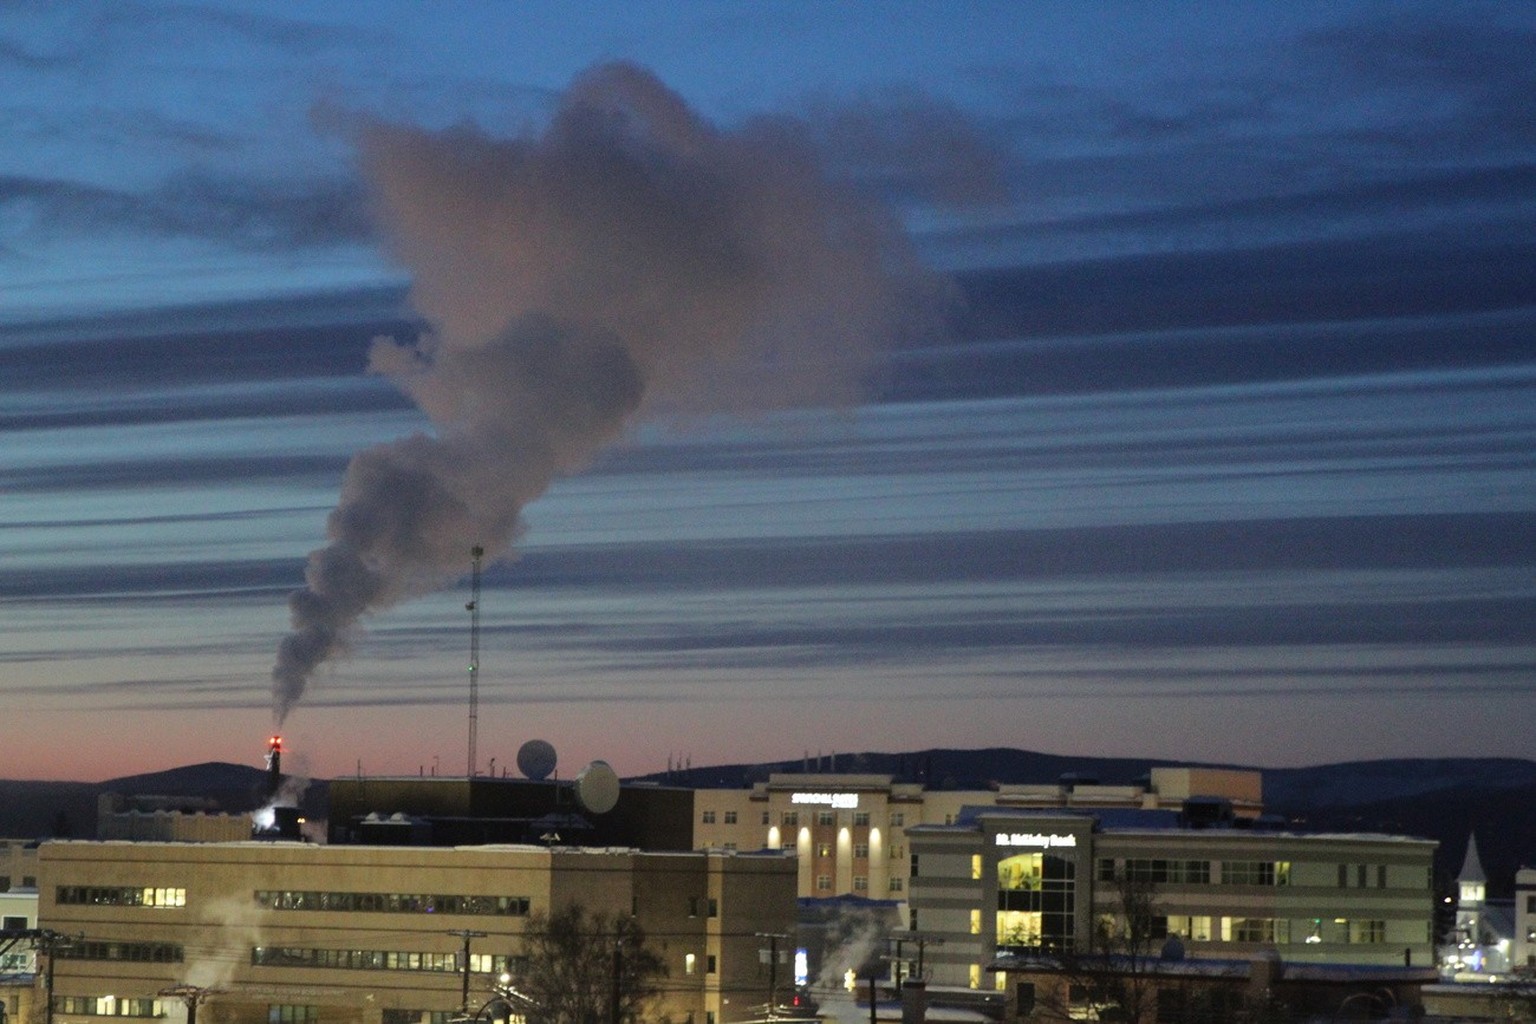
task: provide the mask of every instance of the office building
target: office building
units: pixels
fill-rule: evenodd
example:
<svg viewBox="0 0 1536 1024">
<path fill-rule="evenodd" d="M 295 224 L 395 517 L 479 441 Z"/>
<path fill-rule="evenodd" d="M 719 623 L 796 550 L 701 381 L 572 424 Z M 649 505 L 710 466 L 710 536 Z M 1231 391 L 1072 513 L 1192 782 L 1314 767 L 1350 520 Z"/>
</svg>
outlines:
<svg viewBox="0 0 1536 1024">
<path fill-rule="evenodd" d="M 200 1000 L 225 1024 L 435 1024 L 487 1005 L 501 971 L 516 973 L 529 917 L 577 903 L 590 912 L 633 916 L 669 969 L 656 1016 L 697 1024 L 732 1024 L 766 1001 L 768 979 L 761 962 L 762 935 L 790 933 L 795 922 L 794 863 L 780 854 L 744 855 L 526 846 L 410 847 L 311 844 L 276 841 L 184 843 L 54 841 L 41 846 L 39 917 L 44 927 L 81 938 L 60 952 L 54 967 L 53 1007 L 55 1024 L 93 1024 L 102 1016 L 178 1016 L 186 999 Z"/>
<path fill-rule="evenodd" d="M 1050 784 L 1004 784 L 984 791 L 930 788 L 921 783 L 900 781 L 888 774 L 780 773 L 745 789 L 702 789 L 693 791 L 693 846 L 722 850 L 782 849 L 796 854 L 799 867 L 798 890 L 802 898 L 856 897 L 905 902 L 910 879 L 908 829 L 919 826 L 953 823 L 965 808 L 979 806 L 1031 809 L 1073 808 L 1182 809 L 1193 800 L 1219 801 L 1236 819 L 1253 820 L 1262 812 L 1261 776 L 1257 771 L 1158 766 L 1140 784 L 1102 785 L 1095 781 L 1069 777 Z"/>
<path fill-rule="evenodd" d="M 1424 967 L 1434 966 L 1431 872 L 1434 841 L 1388 836 L 1277 831 L 1199 814 L 1133 810 L 1034 810 L 980 806 L 964 810 L 953 825 L 920 825 L 905 832 L 913 860 L 908 913 L 912 935 L 928 940 L 928 977 L 935 986 L 1000 987 L 1002 982 L 987 972 L 999 957 L 1046 952 L 1087 952 L 1106 948 L 1094 938 L 1104 928 L 1122 934 L 1125 930 L 1127 879 L 1151 894 L 1147 929 L 1160 944 L 1171 939 L 1188 959 L 1245 958 L 1272 951 L 1285 962 Z"/>
</svg>

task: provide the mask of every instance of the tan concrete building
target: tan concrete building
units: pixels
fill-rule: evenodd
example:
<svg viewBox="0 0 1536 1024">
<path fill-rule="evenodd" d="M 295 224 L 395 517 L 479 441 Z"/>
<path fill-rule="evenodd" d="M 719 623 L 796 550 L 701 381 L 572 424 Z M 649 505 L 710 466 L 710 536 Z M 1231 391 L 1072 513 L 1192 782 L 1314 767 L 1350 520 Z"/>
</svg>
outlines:
<svg viewBox="0 0 1536 1024">
<path fill-rule="evenodd" d="M 644 853 L 626 849 L 539 848 L 522 846 L 442 847 L 323 846 L 289 842 L 183 843 L 54 841 L 43 844 L 39 858 L 41 926 L 80 937 L 55 963 L 53 1002 L 57 1024 L 91 1024 L 101 1016 L 182 1016 L 183 1000 L 161 994 L 174 986 L 193 986 L 203 997 L 198 1020 L 234 1024 L 409 1024 L 444 1021 L 462 1008 L 462 955 L 467 945 L 470 1013 L 485 1004 L 498 973 L 516 965 L 529 915 L 577 903 L 592 911 L 633 915 L 669 968 L 656 1019 L 722 1024 L 751 1017 L 767 996 L 758 935 L 794 930 L 794 863 L 779 854 Z"/>
<path fill-rule="evenodd" d="M 18 889 L 35 889 L 37 885 L 38 840 L 0 839 L 0 893 Z"/>
<path fill-rule="evenodd" d="M 98 798 L 96 839 L 173 842 L 226 842 L 250 839 L 252 830 L 251 814 L 224 814 L 213 801 L 186 797 L 150 796 L 129 796 L 109 791 Z"/>
<path fill-rule="evenodd" d="M 1536 983 L 1536 868 L 1522 867 L 1517 871 L 1515 881 L 1515 932 L 1511 962 L 1516 971 Z"/>
<path fill-rule="evenodd" d="M 783 773 L 745 789 L 702 789 L 694 791 L 694 845 L 702 849 L 729 850 L 781 849 L 798 855 L 798 894 L 808 899 L 850 895 L 874 899 L 905 901 L 910 879 L 910 850 L 905 831 L 914 826 L 953 823 L 965 807 L 1182 809 L 1192 799 L 1221 800 L 1238 818 L 1253 819 L 1262 812 L 1261 775 L 1255 771 L 1178 767 L 1153 767 L 1144 785 L 1107 785 L 1072 779 L 1041 785 L 1006 785 L 984 790 L 929 789 L 920 783 L 896 781 L 895 776 L 880 774 Z"/>
</svg>

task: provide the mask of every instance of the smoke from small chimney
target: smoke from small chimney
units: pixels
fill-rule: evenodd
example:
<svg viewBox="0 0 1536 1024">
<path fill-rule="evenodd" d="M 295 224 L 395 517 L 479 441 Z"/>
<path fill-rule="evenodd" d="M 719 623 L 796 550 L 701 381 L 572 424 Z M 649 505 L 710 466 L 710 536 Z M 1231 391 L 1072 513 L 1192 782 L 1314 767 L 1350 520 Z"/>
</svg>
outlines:
<svg viewBox="0 0 1536 1024">
<path fill-rule="evenodd" d="M 522 527 L 521 511 L 558 477 L 581 470 L 639 415 L 764 410 L 802 402 L 845 403 L 857 397 L 872 350 L 900 334 L 931 328 L 936 288 L 920 271 L 894 218 L 825 172 L 805 125 L 787 118 L 758 118 L 731 129 L 713 126 L 644 69 L 622 63 L 596 66 L 573 81 L 543 128 L 512 139 L 493 139 L 468 126 L 436 131 L 356 117 L 348 121 L 391 253 L 412 273 L 411 302 L 430 328 L 415 344 L 377 339 L 369 368 L 390 378 L 429 418 L 432 429 L 363 451 L 352 458 L 327 525 L 328 544 L 309 555 L 304 586 L 290 597 L 292 631 L 281 643 L 273 674 L 274 718 L 281 724 L 319 664 L 343 651 L 360 618 L 444 586 L 463 574 L 470 548 L 483 545 L 487 559 L 507 558 Z"/>
</svg>

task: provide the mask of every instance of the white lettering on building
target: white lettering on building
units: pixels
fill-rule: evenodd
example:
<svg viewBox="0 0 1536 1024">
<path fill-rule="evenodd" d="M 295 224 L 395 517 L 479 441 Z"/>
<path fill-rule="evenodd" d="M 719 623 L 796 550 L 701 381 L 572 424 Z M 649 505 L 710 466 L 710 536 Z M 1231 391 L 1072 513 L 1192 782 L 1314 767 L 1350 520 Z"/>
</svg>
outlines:
<svg viewBox="0 0 1536 1024">
<path fill-rule="evenodd" d="M 836 808 L 842 808 L 849 809 L 858 807 L 858 793 L 826 793 L 798 792 L 791 794 L 791 803 L 798 804 L 824 805 Z"/>
<path fill-rule="evenodd" d="M 1069 834 L 1016 833 L 997 833 L 995 841 L 997 846 L 1036 848 L 1071 848 L 1077 846 L 1077 836 Z"/>
</svg>

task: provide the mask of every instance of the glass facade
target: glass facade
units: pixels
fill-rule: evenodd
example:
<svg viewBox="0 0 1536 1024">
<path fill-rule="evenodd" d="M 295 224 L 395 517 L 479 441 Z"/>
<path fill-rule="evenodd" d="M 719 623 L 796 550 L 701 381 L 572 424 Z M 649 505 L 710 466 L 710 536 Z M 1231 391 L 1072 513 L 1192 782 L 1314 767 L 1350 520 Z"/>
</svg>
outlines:
<svg viewBox="0 0 1536 1024">
<path fill-rule="evenodd" d="M 1074 861 L 1044 852 L 1030 852 L 1007 857 L 998 862 L 998 905 L 996 925 L 996 942 L 999 952 L 1020 952 L 1032 949 L 1071 950 L 1075 928 L 1076 874 Z"/>
</svg>

